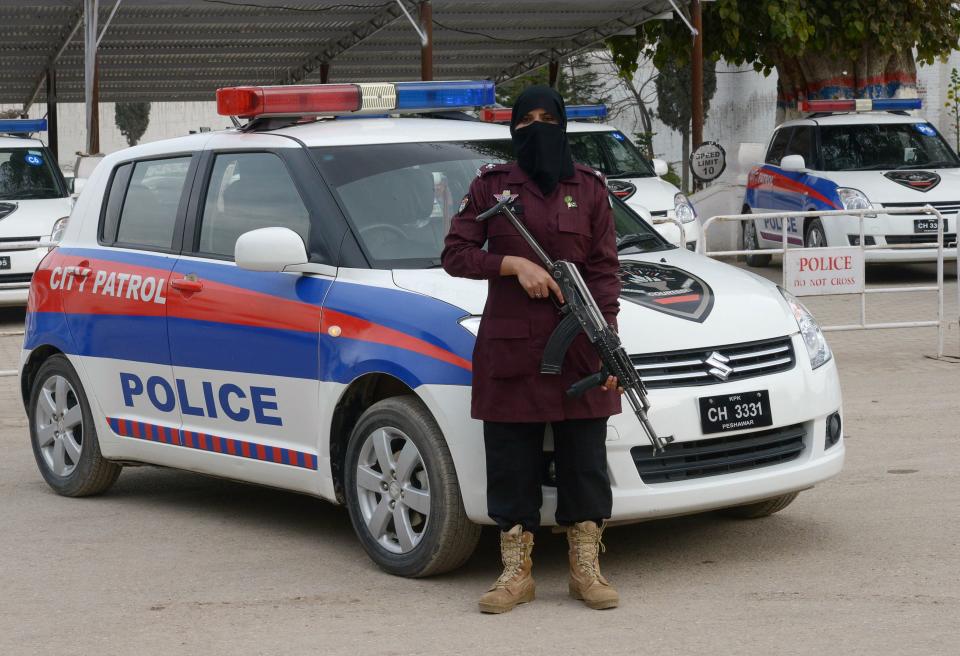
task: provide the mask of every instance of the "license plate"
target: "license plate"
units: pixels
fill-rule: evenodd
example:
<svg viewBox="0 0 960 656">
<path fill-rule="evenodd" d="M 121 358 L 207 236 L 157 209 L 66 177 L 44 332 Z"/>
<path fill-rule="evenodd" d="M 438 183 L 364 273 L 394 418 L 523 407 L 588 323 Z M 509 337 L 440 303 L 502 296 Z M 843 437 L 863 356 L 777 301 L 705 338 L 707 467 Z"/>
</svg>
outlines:
<svg viewBox="0 0 960 656">
<path fill-rule="evenodd" d="M 914 219 L 914 233 L 922 233 L 937 232 L 938 228 L 938 221 L 935 219 Z M 948 232 L 948 220 L 944 218 L 944 233 Z"/>
<path fill-rule="evenodd" d="M 10 256 L 0 256 L 0 270 L 9 269 L 11 268 Z"/>
<path fill-rule="evenodd" d="M 702 432 L 706 434 L 763 427 L 773 425 L 768 390 L 762 390 L 735 394 L 704 397 L 699 398 L 700 417 Z"/>
</svg>

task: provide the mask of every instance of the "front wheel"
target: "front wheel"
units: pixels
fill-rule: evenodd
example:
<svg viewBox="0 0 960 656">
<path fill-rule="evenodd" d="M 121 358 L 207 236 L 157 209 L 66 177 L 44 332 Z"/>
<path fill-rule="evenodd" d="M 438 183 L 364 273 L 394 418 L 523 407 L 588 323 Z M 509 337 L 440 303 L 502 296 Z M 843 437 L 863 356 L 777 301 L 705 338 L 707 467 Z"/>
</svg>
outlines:
<svg viewBox="0 0 960 656">
<path fill-rule="evenodd" d="M 50 487 L 62 496 L 77 497 L 98 494 L 109 488 L 120 474 L 121 466 L 102 458 L 90 406 L 76 371 L 64 355 L 55 355 L 46 360 L 41 366 L 33 383 L 28 409 L 32 448 L 41 474 Z"/>
<path fill-rule="evenodd" d="M 809 223 L 806 229 L 804 241 L 805 247 L 810 248 L 826 247 L 828 245 L 824 229 L 820 219 L 812 219 Z"/>
<path fill-rule="evenodd" d="M 743 223 L 743 244 L 744 250 L 759 250 L 760 246 L 755 223 L 752 219 Z M 755 267 L 765 267 L 769 265 L 772 257 L 768 254 L 758 254 L 756 255 L 746 255 L 745 259 L 748 266 Z M 751 213 L 748 208 L 744 213 Z"/>
<path fill-rule="evenodd" d="M 720 511 L 722 514 L 739 519 L 755 519 L 769 516 L 784 509 L 792 503 L 797 497 L 800 492 L 792 492 L 758 502 L 724 509 Z"/>
<path fill-rule="evenodd" d="M 362 415 L 352 433 L 346 450 L 345 483 L 348 509 L 354 529 L 367 553 L 376 564 L 390 574 L 408 577 L 423 577 L 452 570 L 463 564 L 473 552 L 480 535 L 480 527 L 469 521 L 465 512 L 451 455 L 439 427 L 423 403 L 415 396 L 401 396 L 383 400 L 373 405 Z"/>
</svg>

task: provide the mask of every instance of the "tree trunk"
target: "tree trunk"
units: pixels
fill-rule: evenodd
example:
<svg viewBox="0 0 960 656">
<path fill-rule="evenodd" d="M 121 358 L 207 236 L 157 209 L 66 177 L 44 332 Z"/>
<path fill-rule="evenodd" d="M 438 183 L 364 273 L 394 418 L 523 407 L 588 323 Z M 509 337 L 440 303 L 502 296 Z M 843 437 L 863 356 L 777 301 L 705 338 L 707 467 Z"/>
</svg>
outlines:
<svg viewBox="0 0 960 656">
<path fill-rule="evenodd" d="M 865 46 L 857 60 L 837 59 L 825 53 L 812 53 L 799 57 L 791 57 L 778 53 L 774 57 L 778 74 L 778 100 L 777 123 L 799 117 L 798 103 L 803 100 L 827 99 L 880 98 L 917 98 L 917 78 L 916 65 L 912 52 L 881 53 L 872 51 L 869 46 Z"/>
<path fill-rule="evenodd" d="M 688 193 L 690 180 L 689 165 L 690 137 L 690 130 L 689 127 L 682 131 L 682 190 L 684 193 Z"/>
</svg>

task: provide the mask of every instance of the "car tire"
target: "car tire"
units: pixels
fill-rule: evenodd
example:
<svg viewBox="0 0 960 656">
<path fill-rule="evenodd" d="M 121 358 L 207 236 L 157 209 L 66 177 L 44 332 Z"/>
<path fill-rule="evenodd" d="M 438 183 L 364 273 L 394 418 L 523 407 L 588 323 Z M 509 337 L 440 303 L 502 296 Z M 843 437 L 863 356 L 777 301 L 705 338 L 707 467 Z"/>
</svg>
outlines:
<svg viewBox="0 0 960 656">
<path fill-rule="evenodd" d="M 726 516 L 741 519 L 755 519 L 769 516 L 784 509 L 792 503 L 798 496 L 800 492 L 792 492 L 758 502 L 724 509 L 720 512 Z"/>
<path fill-rule="evenodd" d="M 47 484 L 58 494 L 70 497 L 79 497 L 99 494 L 111 487 L 121 472 L 122 466 L 104 458 L 101 453 L 93 417 L 87 397 L 75 369 L 64 355 L 53 355 L 42 364 L 33 383 L 29 399 L 28 414 L 32 447 L 38 467 Z"/>
<path fill-rule="evenodd" d="M 743 246 L 744 250 L 757 250 L 760 248 L 759 241 L 754 221 L 743 221 Z M 769 265 L 771 261 L 771 255 L 767 254 L 761 254 L 757 255 L 746 255 L 745 260 L 748 266 L 755 267 L 765 267 Z M 745 214 L 751 214 L 750 209 L 744 209 Z"/>
<path fill-rule="evenodd" d="M 345 454 L 345 489 L 349 514 L 355 531 L 368 555 L 383 570 L 394 575 L 406 577 L 425 577 L 457 569 L 472 555 L 480 535 L 480 526 L 470 521 L 466 515 L 452 458 L 441 431 L 427 408 L 417 397 L 410 395 L 389 398 L 374 404 L 363 413 L 351 434 Z"/>
<path fill-rule="evenodd" d="M 804 248 L 826 247 L 828 245 L 824 229 L 820 219 L 811 219 L 807 225 L 804 234 Z"/>
</svg>

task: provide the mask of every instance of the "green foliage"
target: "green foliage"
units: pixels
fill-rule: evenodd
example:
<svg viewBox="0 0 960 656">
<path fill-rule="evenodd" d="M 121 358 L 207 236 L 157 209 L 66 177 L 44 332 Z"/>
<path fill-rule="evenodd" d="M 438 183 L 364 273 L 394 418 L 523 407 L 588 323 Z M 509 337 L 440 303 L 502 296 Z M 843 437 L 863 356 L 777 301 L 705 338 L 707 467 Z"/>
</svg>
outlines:
<svg viewBox="0 0 960 656">
<path fill-rule="evenodd" d="M 635 132 L 633 140 L 634 143 L 646 159 L 650 160 L 654 158 L 653 139 L 656 133 L 651 131 L 649 132 Z"/>
<path fill-rule="evenodd" d="M 566 61 L 560 66 L 557 83 L 557 89 L 568 105 L 610 103 L 610 98 L 604 92 L 603 77 L 593 69 L 585 56 L 576 56 Z M 526 87 L 537 84 L 548 85 L 548 67 L 543 67 L 514 79 L 498 85 L 496 91 L 497 101 L 506 107 L 511 107 L 519 95 Z"/>
<path fill-rule="evenodd" d="M 661 178 L 668 182 L 678 189 L 683 189 L 683 182 L 681 177 L 674 169 L 672 165 L 668 165 L 668 172 Z"/>
<path fill-rule="evenodd" d="M 689 131 L 692 117 L 691 106 L 691 69 L 689 63 L 681 64 L 674 61 L 663 62 L 659 68 L 660 74 L 655 81 L 658 100 L 657 115 L 663 123 L 672 129 L 681 132 Z M 712 98 L 716 90 L 717 83 L 715 63 L 707 61 L 704 65 L 703 78 L 704 82 L 703 97 L 704 118 L 708 114 Z"/>
<path fill-rule="evenodd" d="M 132 102 L 128 103 L 116 103 L 115 108 L 115 123 L 126 139 L 129 146 L 136 145 L 145 132 L 149 124 L 149 118 L 151 103 L 147 102 Z"/>
<path fill-rule="evenodd" d="M 884 53 L 917 51 L 917 60 L 928 64 L 960 47 L 960 6 L 953 0 L 718 0 L 702 4 L 705 57 L 715 60 L 721 57 L 735 65 L 752 64 L 756 70 L 769 74 L 784 59 L 822 53 L 839 60 L 857 61 L 866 51 Z M 682 20 L 669 21 L 651 21 L 638 27 L 636 36 L 614 37 L 607 41 L 622 75 L 632 74 L 636 69 L 637 56 L 642 52 L 651 54 L 658 68 L 671 60 L 681 64 L 689 62 L 692 37 Z"/>
<path fill-rule="evenodd" d="M 960 72 L 957 68 L 953 68 L 951 72 L 950 81 L 947 87 L 947 101 L 945 105 L 948 115 L 952 116 L 954 120 L 955 142 L 955 147 L 956 151 L 960 152 Z"/>
</svg>

